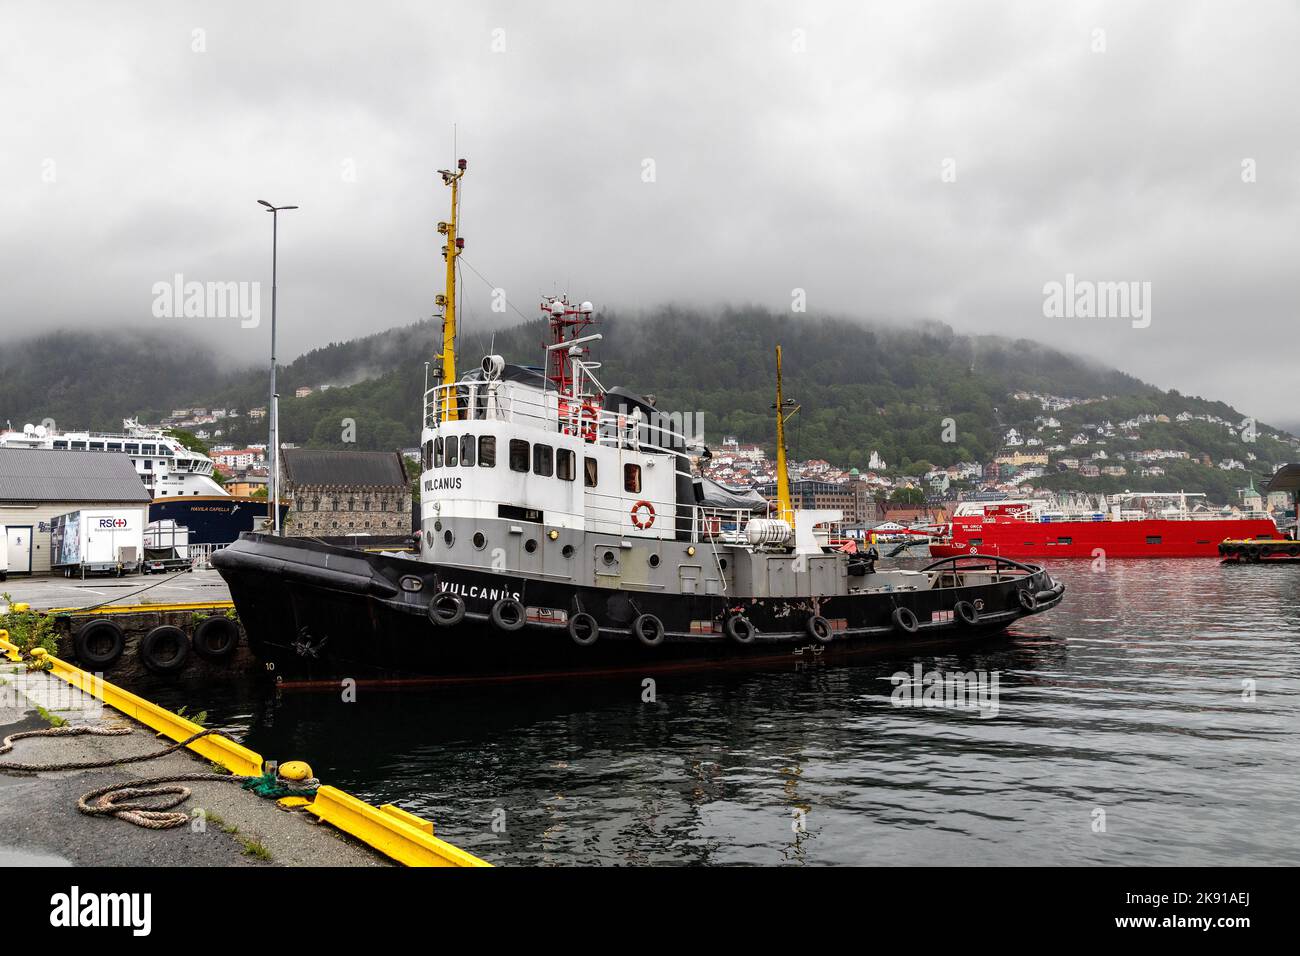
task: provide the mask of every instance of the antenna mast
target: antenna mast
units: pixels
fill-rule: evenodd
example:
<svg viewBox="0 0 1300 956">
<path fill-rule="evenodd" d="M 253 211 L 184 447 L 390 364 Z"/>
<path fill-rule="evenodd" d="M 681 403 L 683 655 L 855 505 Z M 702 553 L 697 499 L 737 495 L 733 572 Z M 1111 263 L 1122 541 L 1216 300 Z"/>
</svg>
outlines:
<svg viewBox="0 0 1300 956">
<path fill-rule="evenodd" d="M 464 240 L 457 235 L 458 221 L 459 183 L 466 170 L 467 162 L 463 158 L 457 160 L 457 171 L 439 170 L 445 184 L 451 188 L 451 212 L 449 221 L 438 223 L 438 232 L 447 238 L 442 250 L 446 265 L 445 293 L 436 297 L 436 304 L 443 308 L 443 324 L 442 351 L 438 373 L 439 385 L 454 383 L 456 379 L 455 344 L 456 334 L 456 259 L 464 248 Z M 443 422 L 460 417 L 451 389 L 443 392 L 440 417 Z"/>
</svg>

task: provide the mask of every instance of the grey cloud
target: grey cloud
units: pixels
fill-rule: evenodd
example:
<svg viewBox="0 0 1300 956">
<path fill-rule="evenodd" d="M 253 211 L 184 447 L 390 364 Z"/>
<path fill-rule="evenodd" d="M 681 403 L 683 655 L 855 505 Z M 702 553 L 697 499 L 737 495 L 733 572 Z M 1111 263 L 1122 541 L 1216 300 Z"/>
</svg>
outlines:
<svg viewBox="0 0 1300 956">
<path fill-rule="evenodd" d="M 538 295 L 559 288 L 626 311 L 664 301 L 755 302 L 788 309 L 792 288 L 806 288 L 810 311 L 907 321 L 939 319 L 964 332 L 1025 336 L 1098 357 L 1159 384 L 1226 400 L 1264 419 L 1290 417 L 1289 396 L 1271 383 L 1289 373 L 1296 280 L 1300 137 L 1288 106 L 1299 84 L 1300 14 L 1292 4 L 954 3 L 435 4 L 385 3 L 6 4 L 0 12 L 0 118 L 7 135 L 0 162 L 9 200 L 0 233 L 6 331 L 150 321 L 151 285 L 179 273 L 197 280 L 259 280 L 269 287 L 269 226 L 255 199 L 301 205 L 281 220 L 283 355 L 431 315 L 442 274 L 434 225 L 446 212 L 435 169 L 452 161 L 451 125 L 470 164 L 463 209 L 467 259 L 530 316 Z M 1065 277 L 1153 282 L 1153 325 L 1137 331 L 1124 321 L 1043 318 L 1042 285 Z M 243 330 L 230 320 L 169 320 L 245 360 L 265 353 L 266 329 Z M 477 329 L 517 318 L 490 313 L 487 287 L 466 272 L 466 319 Z M 1258 161 L 1258 182 L 1241 183 L 1243 158 Z M 191 52 L 192 29 L 206 30 L 206 53 Z M 1091 53 L 1093 29 L 1105 30 L 1106 53 Z M 941 182 L 941 162 L 955 160 L 957 182 Z M 656 182 L 641 181 L 642 160 L 655 160 Z M 493 29 L 504 30 L 506 52 L 492 53 Z M 55 161 L 56 182 L 41 181 L 46 160 Z M 355 163 L 356 182 L 343 180 L 343 163 Z"/>
</svg>

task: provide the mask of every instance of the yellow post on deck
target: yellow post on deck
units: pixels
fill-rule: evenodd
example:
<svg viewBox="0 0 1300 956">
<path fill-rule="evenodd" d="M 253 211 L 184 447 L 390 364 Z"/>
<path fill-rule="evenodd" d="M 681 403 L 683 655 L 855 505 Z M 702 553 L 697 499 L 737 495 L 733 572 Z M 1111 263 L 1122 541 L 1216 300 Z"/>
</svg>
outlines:
<svg viewBox="0 0 1300 956">
<path fill-rule="evenodd" d="M 782 378 L 782 346 L 776 345 L 776 417 L 777 439 L 776 445 L 777 495 L 779 517 L 789 521 L 792 528 L 794 527 L 794 515 L 791 497 L 787 464 L 785 436 L 785 424 L 786 420 Z"/>
</svg>

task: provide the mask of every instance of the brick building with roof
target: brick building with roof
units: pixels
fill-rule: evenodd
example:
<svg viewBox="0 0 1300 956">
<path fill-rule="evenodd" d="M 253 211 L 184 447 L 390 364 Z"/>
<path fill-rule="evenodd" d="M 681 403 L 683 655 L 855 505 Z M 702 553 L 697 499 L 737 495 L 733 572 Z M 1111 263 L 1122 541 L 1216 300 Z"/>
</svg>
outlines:
<svg viewBox="0 0 1300 956">
<path fill-rule="evenodd" d="M 343 451 L 281 448 L 283 499 L 291 503 L 283 532 L 290 536 L 391 535 L 410 534 L 412 529 L 412 505 L 410 484 L 401 455 L 396 452 Z"/>
</svg>

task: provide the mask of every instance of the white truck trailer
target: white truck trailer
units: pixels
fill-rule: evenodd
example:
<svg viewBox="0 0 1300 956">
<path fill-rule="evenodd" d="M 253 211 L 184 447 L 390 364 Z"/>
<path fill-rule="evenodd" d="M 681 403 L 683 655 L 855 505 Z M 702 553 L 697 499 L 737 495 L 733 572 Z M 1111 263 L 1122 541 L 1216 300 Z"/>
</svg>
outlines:
<svg viewBox="0 0 1300 956">
<path fill-rule="evenodd" d="M 89 574 L 112 574 L 118 576 L 136 573 L 141 569 L 144 540 L 144 517 L 141 509 L 85 509 L 53 517 L 51 524 L 51 565 L 53 570 L 62 570 L 65 576 L 85 576 Z"/>
</svg>

